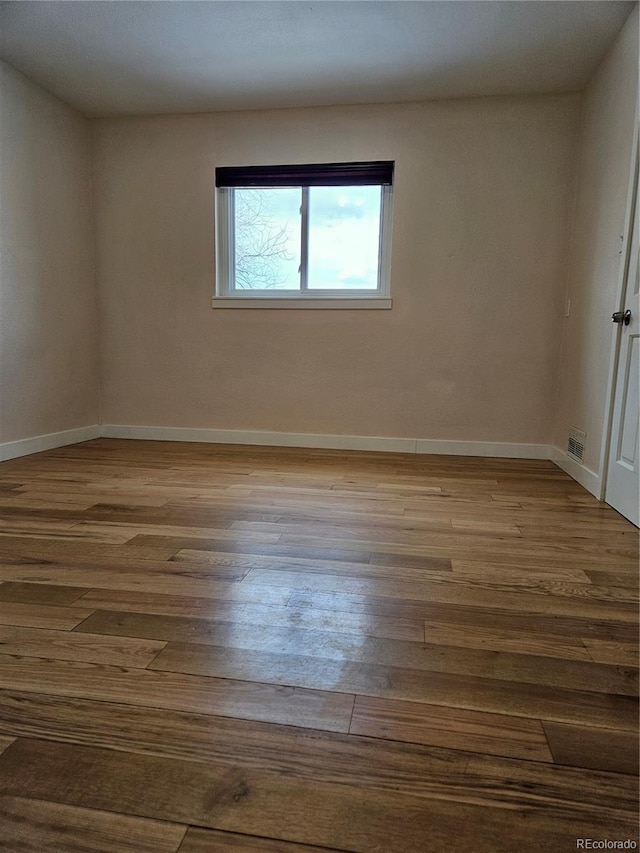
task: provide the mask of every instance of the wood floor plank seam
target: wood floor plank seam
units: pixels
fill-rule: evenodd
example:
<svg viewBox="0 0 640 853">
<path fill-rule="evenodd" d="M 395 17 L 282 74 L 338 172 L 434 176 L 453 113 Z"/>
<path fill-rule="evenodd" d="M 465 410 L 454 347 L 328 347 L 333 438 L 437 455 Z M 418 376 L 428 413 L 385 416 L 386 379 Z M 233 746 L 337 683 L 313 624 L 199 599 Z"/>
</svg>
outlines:
<svg viewBox="0 0 640 853">
<path fill-rule="evenodd" d="M 155 653 L 143 668 L 148 670 L 150 667 L 156 660 L 161 653 L 166 647 L 168 643 L 166 641 L 162 648 L 158 649 Z"/>
<path fill-rule="evenodd" d="M 279 845 L 286 844 L 286 851 L 284 847 L 271 846 L 267 848 L 271 853 L 286 853 L 290 850 L 293 853 L 338 853 L 350 853 L 350 851 L 333 847 L 329 848 L 308 843 L 302 846 L 294 842 L 282 842 L 278 839 L 273 837 L 253 835 L 247 835 L 240 832 L 230 832 L 226 830 L 207 830 L 215 834 L 224 844 L 224 839 L 233 837 L 247 840 L 248 843 L 255 839 L 259 842 L 265 842 L 271 845 Z M 186 838 L 190 829 L 202 832 L 204 828 L 193 825 L 189 825 L 177 853 L 187 853 L 187 849 L 184 845 L 189 842 Z M 208 853 L 224 853 L 219 847 L 219 852 L 210 847 Z M 206 853 L 203 849 L 201 853 Z"/>
<path fill-rule="evenodd" d="M 96 611 L 95 609 L 89 613 L 82 618 L 71 630 L 73 632 L 77 628 L 78 628 L 91 617 L 95 615 Z M 85 596 L 80 596 L 79 601 Z"/>
</svg>

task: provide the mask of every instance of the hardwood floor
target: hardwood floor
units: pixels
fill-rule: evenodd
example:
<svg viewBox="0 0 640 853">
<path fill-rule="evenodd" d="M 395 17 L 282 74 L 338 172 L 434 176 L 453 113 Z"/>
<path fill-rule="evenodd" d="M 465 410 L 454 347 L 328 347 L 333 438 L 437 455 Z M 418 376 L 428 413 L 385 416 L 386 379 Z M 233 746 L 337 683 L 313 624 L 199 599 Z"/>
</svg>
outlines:
<svg viewBox="0 0 640 853">
<path fill-rule="evenodd" d="M 549 462 L 125 441 L 101 439 L 3 463 L 0 467 L 0 850 L 10 853 L 410 853 L 513 853 L 575 850 L 579 838 L 638 841 L 638 531 Z"/>
</svg>

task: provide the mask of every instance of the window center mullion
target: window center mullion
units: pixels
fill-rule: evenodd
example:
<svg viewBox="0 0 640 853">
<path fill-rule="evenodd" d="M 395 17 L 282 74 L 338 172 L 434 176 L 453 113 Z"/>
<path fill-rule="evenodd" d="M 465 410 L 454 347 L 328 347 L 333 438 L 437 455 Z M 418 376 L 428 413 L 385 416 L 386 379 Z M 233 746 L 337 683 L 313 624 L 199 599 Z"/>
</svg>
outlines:
<svg viewBox="0 0 640 853">
<path fill-rule="evenodd" d="M 308 223 L 309 217 L 309 187 L 301 187 L 301 205 L 300 209 L 301 219 L 301 252 L 300 275 L 300 288 L 301 292 L 306 292 L 308 288 L 308 237 L 309 227 Z"/>
</svg>

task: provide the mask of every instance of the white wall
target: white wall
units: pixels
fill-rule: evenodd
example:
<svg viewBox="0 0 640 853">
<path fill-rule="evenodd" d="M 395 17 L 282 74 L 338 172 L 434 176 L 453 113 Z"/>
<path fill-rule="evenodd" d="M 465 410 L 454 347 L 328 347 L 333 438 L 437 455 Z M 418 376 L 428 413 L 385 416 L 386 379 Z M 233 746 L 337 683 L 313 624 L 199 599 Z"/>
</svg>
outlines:
<svg viewBox="0 0 640 853">
<path fill-rule="evenodd" d="M 564 322 L 564 338 L 559 376 L 557 414 L 555 419 L 554 444 L 565 451 L 569 426 L 573 425 L 587 432 L 583 473 L 572 466 L 572 473 L 582 478 L 585 484 L 597 491 L 599 483 L 611 347 L 615 329 L 611 321 L 611 313 L 617 309 L 616 300 L 621 252 L 620 238 L 624 233 L 638 83 L 638 10 L 637 5 L 614 45 L 599 67 L 583 97 L 576 201 L 569 258 L 567 295 L 571 303 L 570 317 Z"/>
<path fill-rule="evenodd" d="M 5 64 L 0 62 L 0 381 L 0 443 L 12 442 L 36 436 L 83 427 L 99 422 L 98 399 L 99 393 L 96 289 L 95 288 L 88 121 Z"/>
<path fill-rule="evenodd" d="M 564 290 L 565 257 L 579 106 L 578 95 L 464 100 L 415 104 L 325 108 L 94 121 L 97 246 L 102 332 L 102 413 L 104 423 L 549 444 L 551 438 Z M 216 165 L 363 160 L 394 159 L 396 164 L 391 311 L 224 310 L 211 308 L 213 285 L 213 178 Z"/>
</svg>

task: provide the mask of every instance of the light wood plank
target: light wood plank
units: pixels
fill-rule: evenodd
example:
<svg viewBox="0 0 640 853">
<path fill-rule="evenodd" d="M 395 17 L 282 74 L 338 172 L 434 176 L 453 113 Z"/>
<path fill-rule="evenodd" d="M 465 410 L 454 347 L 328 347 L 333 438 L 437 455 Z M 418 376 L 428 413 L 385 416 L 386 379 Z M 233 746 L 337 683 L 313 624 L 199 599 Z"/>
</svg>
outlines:
<svg viewBox="0 0 640 853">
<path fill-rule="evenodd" d="M 621 586 L 637 590 L 640 585 L 640 574 L 636 568 L 628 567 L 619 567 L 618 571 L 591 569 L 584 572 L 593 584 L 605 586 Z"/>
<path fill-rule="evenodd" d="M 209 678 L 173 673 L 108 666 L 90 663 L 14 657 L 0 654 L 0 683 L 3 687 L 30 692 L 47 692 L 53 695 L 119 702 L 148 707 L 174 709 L 275 722 L 334 731 L 347 731 L 354 701 L 352 694 L 302 689 L 265 683 Z"/>
<path fill-rule="evenodd" d="M 14 742 L 15 738 L 6 736 L 0 736 L 0 756 L 4 750 Z"/>
<path fill-rule="evenodd" d="M 637 608 L 630 604 L 611 603 L 607 606 L 581 598 L 558 597 L 511 592 L 485 591 L 473 588 L 465 589 L 453 584 L 443 584 L 432 587 L 430 598 L 400 599 L 378 594 L 361 594 L 338 592 L 320 592 L 295 589 L 288 604 L 299 607 L 311 607 L 327 610 L 341 610 L 379 615 L 402 615 L 411 618 L 428 619 L 434 604 L 460 604 L 475 608 L 490 607 L 499 610 L 554 616 L 576 616 L 588 621 L 590 617 L 597 619 L 607 612 L 611 622 L 627 622 L 636 630 L 637 622 Z"/>
<path fill-rule="evenodd" d="M 150 563 L 148 570 L 129 571 L 118 568 L 100 570 L 96 567 L 67 564 L 53 565 L 49 563 L 37 565 L 23 563 L 5 562 L 0 565 L 0 578 L 7 580 L 27 580 L 34 583 L 49 584 L 56 581 L 62 585 L 93 587 L 105 589 L 158 592 L 170 595 L 192 595 L 198 597 L 220 598 L 226 600 L 286 604 L 291 594 L 291 590 L 283 587 L 270 587 L 251 584 L 243 586 L 239 583 L 218 580 L 207 571 L 169 562 Z"/>
<path fill-rule="evenodd" d="M 552 615 L 525 612 L 519 609 L 505 610 L 492 607 L 475 607 L 471 605 L 462 605 L 435 603 L 429 602 L 428 610 L 429 616 L 425 621 L 457 625 L 462 629 L 479 629 L 505 631 L 511 633 L 520 633 L 527 639 L 532 636 L 540 638 L 545 636 L 566 638 L 567 642 L 576 642 L 582 638 L 589 637 L 626 643 L 637 643 L 639 634 L 637 621 L 630 621 L 626 618 L 617 621 L 613 615 L 608 620 L 602 611 L 599 617 L 588 618 L 571 615 Z"/>
<path fill-rule="evenodd" d="M 116 853 L 176 853 L 186 831 L 186 827 L 164 821 L 115 814 L 109 810 L 102 811 L 35 799 L 11 796 L 0 796 L 0 809 L 1 843 L 4 850 L 25 853 Z"/>
<path fill-rule="evenodd" d="M 543 725 L 555 763 L 621 773 L 638 775 L 638 764 L 640 749 L 638 733 L 617 731 L 563 724 L 548 721 L 544 721 Z"/>
<path fill-rule="evenodd" d="M 469 759 L 465 771 L 465 779 L 471 785 L 480 787 L 483 791 L 483 801 L 507 808 L 518 805 L 524 797 L 529 797 L 543 808 L 557 808 L 564 801 L 573 799 L 568 789 L 573 788 L 575 798 L 591 804 L 588 808 L 620 811 L 629 815 L 637 813 L 638 787 L 637 776 L 518 760 L 487 755 L 473 754 Z M 629 837 L 637 839 L 637 825 Z"/>
<path fill-rule="evenodd" d="M 161 641 L 124 637 L 106 636 L 97 634 L 18 627 L 0 626 L 0 655 L 12 655 L 60 660 L 81 661 L 125 667 L 142 668 L 147 666 L 167 644 Z"/>
<path fill-rule="evenodd" d="M 83 521 L 74 525 L 72 530 L 90 535 L 114 534 L 119 536 L 126 542 L 136 537 L 153 536 L 155 542 L 160 537 L 186 539 L 205 539 L 223 542 L 242 543 L 277 543 L 280 538 L 280 532 L 242 531 L 229 527 L 186 527 L 169 524 L 140 524 L 128 522 L 97 521 Z"/>
<path fill-rule="evenodd" d="M 25 604 L 14 602 L 0 602 L 0 625 L 70 631 L 78 625 L 92 613 L 93 609 L 82 607 L 66 607 L 31 604 Z"/>
<path fill-rule="evenodd" d="M 200 562 L 196 563 L 184 561 L 158 560 L 136 559 L 130 556 L 113 554 L 108 560 L 99 555 L 94 557 L 86 554 L 68 554 L 62 559 L 53 559 L 24 557 L 12 555 L 5 557 L 0 563 L 0 568 L 7 572 L 15 571 L 24 573 L 25 567 L 32 570 L 35 577 L 40 578 L 39 571 L 44 571 L 63 577 L 66 570 L 84 570 L 93 573 L 88 576 L 94 579 L 102 575 L 118 575 L 124 580 L 129 576 L 163 574 L 172 577 L 177 575 L 221 581 L 241 581 L 252 566 L 241 560 L 223 560 L 205 567 Z M 39 580 L 31 582 L 31 587 L 43 582 Z M 81 589 L 85 592 L 90 588 L 85 584 Z"/>
<path fill-rule="evenodd" d="M 483 626 L 459 625 L 455 623 L 426 620 L 425 625 L 424 642 L 476 649 L 482 649 L 572 660 L 588 660 L 592 659 L 583 642 L 578 638 L 564 636 L 529 634 L 524 630 L 516 631 L 498 630 Z"/>
<path fill-rule="evenodd" d="M 419 619 L 409 619 L 401 617 L 377 617 L 364 614 L 352 614 L 344 611 L 335 613 L 279 605 L 237 602 L 225 600 L 122 591 L 92 590 L 74 603 L 74 607 L 91 607 L 95 609 L 204 619 L 225 624 L 279 626 L 286 628 L 316 629 L 320 631 L 397 639 L 421 641 L 424 633 L 423 624 Z"/>
<path fill-rule="evenodd" d="M 82 595 L 89 590 L 85 587 L 74 587 L 23 582 L 7 582 L 0 583 L 0 602 L 17 602 L 27 604 L 60 605 L 68 605 L 78 600 Z"/>
<path fill-rule="evenodd" d="M 39 559 L 64 561 L 70 558 L 96 560 L 116 560 L 129 557 L 142 560 L 161 561 L 167 560 L 177 551 L 165 540 L 154 547 L 133 546 L 129 544 L 109 544 L 81 541 L 62 541 L 32 538 L 7 537 L 0 538 L 0 556 L 4 559 L 13 556 L 35 560 Z"/>
<path fill-rule="evenodd" d="M 345 550 L 333 547 L 323 547 L 319 544 L 315 547 L 273 544 L 264 544 L 251 541 L 227 541 L 205 538 L 146 536 L 139 535 L 130 540 L 128 544 L 131 547 L 137 546 L 147 549 L 160 548 L 165 541 L 175 554 L 188 549 L 190 555 L 191 551 L 200 551 L 221 552 L 227 554 L 263 555 L 268 556 L 323 560 L 334 560 L 346 562 L 368 563 L 370 555 L 369 550 Z M 242 535 L 238 534 L 238 540 L 242 540 Z"/>
<path fill-rule="evenodd" d="M 349 732 L 371 737 L 425 744 L 482 753 L 540 761 L 551 761 L 552 757 L 540 721 L 507 716 L 434 706 L 417 703 L 357 696 Z"/>
<path fill-rule="evenodd" d="M 344 853 L 336 848 L 314 847 L 299 844 L 241 835 L 235 833 L 223 832 L 192 827 L 188 831 L 178 853 Z"/>
<path fill-rule="evenodd" d="M 622 643 L 590 638 L 585 638 L 583 641 L 591 658 L 596 662 L 625 666 L 627 665 L 638 666 L 639 660 L 639 651 L 637 643 Z"/>
</svg>

